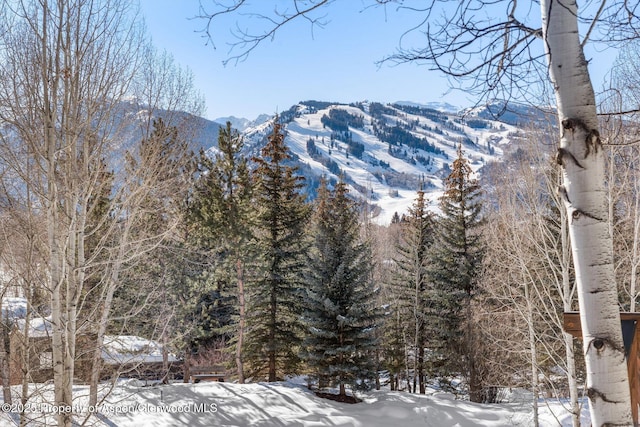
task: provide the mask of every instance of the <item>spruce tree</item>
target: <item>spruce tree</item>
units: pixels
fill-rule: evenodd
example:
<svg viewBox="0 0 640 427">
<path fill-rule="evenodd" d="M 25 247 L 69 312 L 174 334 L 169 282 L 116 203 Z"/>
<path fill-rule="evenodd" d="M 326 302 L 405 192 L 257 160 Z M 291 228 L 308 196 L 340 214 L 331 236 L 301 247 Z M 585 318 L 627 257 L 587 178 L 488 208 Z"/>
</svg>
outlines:
<svg viewBox="0 0 640 427">
<path fill-rule="evenodd" d="M 319 381 L 321 387 L 327 384 L 339 386 L 340 395 L 346 395 L 345 385 L 366 386 L 375 373 L 373 353 L 377 343 L 373 332 L 380 315 L 376 307 L 376 294 L 371 282 L 372 260 L 369 244 L 361 239 L 359 216 L 355 203 L 347 197 L 348 189 L 344 182 L 340 181 L 333 192 L 329 191 L 324 180 L 319 190 L 314 221 L 314 243 L 310 265 L 305 316 L 307 335 L 305 339 L 303 356 Z"/>
<path fill-rule="evenodd" d="M 246 265 L 251 258 L 252 226 L 254 217 L 252 205 L 253 184 L 247 160 L 242 154 L 244 143 L 242 136 L 227 122 L 225 127 L 220 127 L 218 141 L 218 152 L 213 160 L 203 152 L 200 156 L 200 178 L 196 184 L 194 198 L 191 209 L 191 217 L 194 231 L 200 239 L 204 248 L 209 252 L 211 270 L 202 276 L 201 281 L 212 282 L 213 288 L 205 295 L 200 298 L 212 315 L 217 318 L 217 332 L 230 339 L 233 348 L 239 383 L 244 382 L 244 373 L 242 349 L 246 329 L 245 278 Z M 235 312 L 234 321 L 230 321 L 230 312 Z"/>
<path fill-rule="evenodd" d="M 421 394 L 426 393 L 424 352 L 427 341 L 429 304 L 429 293 L 433 291 L 428 272 L 428 268 L 431 260 L 429 252 L 433 243 L 434 225 L 433 214 L 427 210 L 428 204 L 422 188 L 418 193 L 415 201 L 401 225 L 400 242 L 396 250 L 398 255 L 395 262 L 399 270 L 395 287 L 398 298 L 395 310 L 402 312 L 402 318 L 411 320 L 404 323 L 405 335 L 411 337 L 408 347 L 413 349 L 414 363 L 413 391 L 416 392 L 416 379 Z"/>
<path fill-rule="evenodd" d="M 394 301 L 399 304 L 392 304 L 393 308 L 384 313 L 384 321 L 382 324 L 382 339 L 381 346 L 384 369 L 388 370 L 389 374 L 389 383 L 391 391 L 399 390 L 400 383 L 400 379 L 407 368 L 407 362 L 406 358 L 407 354 L 407 323 L 405 319 L 403 311 L 399 308 L 401 304 L 398 298 L 394 296 Z M 390 290 L 389 294 L 394 295 L 394 290 Z"/>
<path fill-rule="evenodd" d="M 430 320 L 434 331 L 438 331 L 442 350 L 448 362 L 448 369 L 460 369 L 467 378 L 471 401 L 481 400 L 481 380 L 473 351 L 474 339 L 471 302 L 476 290 L 476 281 L 481 266 L 483 251 L 480 229 L 482 223 L 481 212 L 481 191 L 478 181 L 472 178 L 472 170 L 459 145 L 450 173 L 444 183 L 445 189 L 440 201 L 441 214 L 437 221 L 437 236 L 432 253 L 433 261 L 430 273 L 435 288 L 430 300 L 436 315 Z M 456 366 L 461 354 L 464 360 L 463 366 Z"/>
<path fill-rule="evenodd" d="M 294 372 L 299 362 L 298 352 L 302 337 L 301 314 L 301 290 L 303 286 L 303 272 L 306 267 L 306 254 L 308 246 L 305 230 L 310 212 L 302 192 L 304 178 L 296 175 L 298 169 L 286 164 L 290 158 L 280 123 L 276 117 L 268 142 L 261 152 L 262 157 L 253 159 L 257 164 L 256 171 L 255 207 L 257 211 L 256 230 L 258 259 L 254 270 L 255 276 L 252 281 L 248 301 L 248 316 L 247 357 L 252 365 L 253 372 L 257 374 L 266 371 L 270 383 L 282 377 L 285 372 Z"/>
</svg>

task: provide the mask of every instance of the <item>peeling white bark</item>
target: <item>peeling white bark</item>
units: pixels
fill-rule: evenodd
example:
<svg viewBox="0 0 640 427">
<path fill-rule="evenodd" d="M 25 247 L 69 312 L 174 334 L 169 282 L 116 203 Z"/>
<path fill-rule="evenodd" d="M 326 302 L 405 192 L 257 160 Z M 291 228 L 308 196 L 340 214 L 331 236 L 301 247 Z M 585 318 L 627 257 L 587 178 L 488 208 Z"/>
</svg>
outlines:
<svg viewBox="0 0 640 427">
<path fill-rule="evenodd" d="M 599 137 L 594 93 L 579 37 L 577 19 L 578 8 L 575 0 L 541 0 L 543 33 L 551 80 L 555 89 L 561 136 L 557 159 L 563 170 L 563 185 L 559 190 L 564 200 L 569 220 L 569 230 L 575 267 L 587 374 L 587 391 L 590 401 L 591 420 L 594 426 L 613 425 L 619 426 L 632 425 L 630 394 L 622 337 L 613 262 L 613 242 L 609 226 L 603 152 Z"/>
</svg>

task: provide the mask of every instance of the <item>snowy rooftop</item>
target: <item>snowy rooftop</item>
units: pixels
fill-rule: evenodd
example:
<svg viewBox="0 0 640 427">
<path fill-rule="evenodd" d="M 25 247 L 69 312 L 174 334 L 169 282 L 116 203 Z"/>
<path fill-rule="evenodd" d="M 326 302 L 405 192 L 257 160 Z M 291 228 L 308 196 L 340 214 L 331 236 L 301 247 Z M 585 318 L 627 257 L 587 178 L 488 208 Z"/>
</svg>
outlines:
<svg viewBox="0 0 640 427">
<path fill-rule="evenodd" d="M 162 362 L 163 358 L 163 349 L 162 345 L 155 341 L 131 335 L 121 335 L 115 336 L 107 335 L 104 339 L 104 347 L 102 351 L 102 358 L 106 364 L 144 363 Z M 177 360 L 175 356 L 170 353 L 168 357 L 168 362 L 173 362 Z"/>
</svg>

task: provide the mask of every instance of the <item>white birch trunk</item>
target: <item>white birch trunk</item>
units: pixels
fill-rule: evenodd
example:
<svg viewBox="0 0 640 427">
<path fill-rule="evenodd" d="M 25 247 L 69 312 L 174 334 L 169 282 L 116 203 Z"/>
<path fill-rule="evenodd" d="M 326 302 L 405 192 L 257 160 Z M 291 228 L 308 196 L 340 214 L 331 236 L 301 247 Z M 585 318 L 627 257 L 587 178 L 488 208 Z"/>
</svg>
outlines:
<svg viewBox="0 0 640 427">
<path fill-rule="evenodd" d="M 27 309 L 25 317 L 25 322 L 22 337 L 19 344 L 21 356 L 22 371 L 21 375 L 22 377 L 20 401 L 25 407 L 29 398 L 29 387 L 31 375 L 30 368 L 30 350 L 29 339 L 30 337 L 29 330 L 31 319 L 31 301 L 28 301 Z M 20 427 L 26 427 L 29 420 L 27 412 L 26 414 L 24 410 L 20 412 Z M 29 293 L 25 293 L 25 295 L 30 295 Z"/>
<path fill-rule="evenodd" d="M 10 347 L 9 338 L 9 329 L 8 324 L 3 322 L 0 326 L 2 332 L 0 338 L 0 377 L 2 381 L 3 403 L 12 403 L 10 380 L 9 361 L 9 355 L 8 351 Z"/>
<path fill-rule="evenodd" d="M 543 35 L 551 80 L 555 89 L 561 136 L 557 159 L 563 170 L 563 185 L 559 190 L 567 209 L 576 275 L 587 376 L 587 392 L 590 403 L 591 420 L 594 426 L 613 425 L 619 426 L 632 425 L 630 392 L 624 353 L 614 273 L 612 236 L 610 232 L 605 185 L 604 156 L 599 136 L 594 94 L 578 33 L 577 6 L 574 0 L 541 0 Z"/>
<path fill-rule="evenodd" d="M 630 312 L 636 312 L 636 300 L 638 292 L 637 287 L 637 280 L 638 268 L 640 261 L 640 198 L 635 197 L 635 200 L 633 212 L 633 239 L 631 260 L 630 283 L 629 296 L 630 294 Z M 634 184 L 636 195 L 638 190 L 638 181 L 636 180 Z"/>
<path fill-rule="evenodd" d="M 528 330 L 528 334 L 530 353 L 531 385 L 533 397 L 532 401 L 533 415 L 533 426 L 538 427 L 539 425 L 538 391 L 539 387 L 536 342 L 536 333 L 534 325 L 532 299 L 529 290 L 530 284 L 528 281 L 524 266 L 522 266 L 523 270 L 522 278 L 524 282 L 525 299 L 526 303 L 526 310 Z"/>
<path fill-rule="evenodd" d="M 90 377 L 89 402 L 90 407 L 98 404 L 98 394 L 99 382 L 102 371 L 102 352 L 104 345 L 104 338 L 106 334 L 113 298 L 119 279 L 120 267 L 120 263 L 116 261 L 116 265 L 113 268 L 110 279 L 108 281 L 106 290 L 100 313 L 100 317 L 96 333 L 96 340 L 92 358 L 92 369 Z M 124 245 L 121 245 L 120 251 L 123 251 Z"/>
<path fill-rule="evenodd" d="M 562 298 L 563 300 L 563 311 L 568 312 L 572 310 L 572 296 L 574 290 L 571 285 L 570 274 L 570 243 L 568 237 L 566 211 L 560 209 L 561 237 Z M 575 359 L 574 348 L 574 339 L 572 335 L 563 331 L 567 366 L 567 377 L 570 400 L 570 405 L 572 417 L 572 427 L 580 427 L 580 406 L 578 400 L 578 390 Z"/>
<path fill-rule="evenodd" d="M 44 59 L 41 66 L 41 81 L 50 83 L 51 87 L 43 91 L 44 109 L 43 113 L 44 131 L 46 150 L 47 191 L 46 195 L 48 240 L 49 246 L 50 287 L 52 294 L 52 354 L 53 364 L 55 405 L 66 407 L 72 405 L 72 378 L 69 378 L 68 343 L 67 319 L 64 307 L 64 286 L 66 279 L 64 239 L 60 235 L 60 230 L 65 228 L 61 224 L 58 208 L 59 194 L 56 176 L 57 161 L 56 154 L 58 148 L 55 133 L 56 112 L 57 98 L 59 80 L 50 76 L 60 70 L 59 56 L 55 56 L 56 60 L 51 63 L 46 61 L 50 56 L 50 50 L 47 45 L 48 32 L 49 24 L 47 20 L 49 16 L 48 2 L 43 4 L 42 33 L 42 54 Z M 58 426 L 71 426 L 71 416 L 60 411 L 57 417 Z M 60 36 L 56 40 L 60 44 Z"/>
</svg>

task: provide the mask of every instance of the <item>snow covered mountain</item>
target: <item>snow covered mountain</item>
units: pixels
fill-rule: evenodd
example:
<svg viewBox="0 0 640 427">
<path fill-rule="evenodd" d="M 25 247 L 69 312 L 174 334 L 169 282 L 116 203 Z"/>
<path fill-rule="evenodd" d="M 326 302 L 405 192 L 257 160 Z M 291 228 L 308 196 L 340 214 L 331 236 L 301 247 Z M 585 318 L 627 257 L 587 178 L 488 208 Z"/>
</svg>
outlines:
<svg viewBox="0 0 640 427">
<path fill-rule="evenodd" d="M 498 107 L 492 106 L 454 113 L 452 105 L 420 104 L 405 102 L 384 105 L 376 102 L 360 102 L 347 105 L 316 101 L 303 101 L 279 115 L 286 133 L 286 142 L 296 163 L 307 180 L 310 198 L 314 197 L 321 175 L 335 183 L 342 173 L 354 197 L 367 201 L 374 221 L 380 224 L 388 224 L 395 212 L 402 216 L 415 199 L 417 190 L 422 186 L 428 194 L 431 205 L 435 207 L 442 192 L 442 178 L 447 175 L 459 144 L 476 172 L 486 163 L 500 158 L 505 148 L 523 134 L 516 125 L 526 122 L 529 111 L 524 107 L 518 111 L 519 121 L 511 120 L 512 125 L 495 120 L 492 114 Z M 258 125 L 247 127 L 243 132 L 249 155 L 258 155 L 271 129 L 271 120 Z"/>
<path fill-rule="evenodd" d="M 257 126 L 271 119 L 272 117 L 266 114 L 260 114 L 255 120 L 251 120 L 244 118 L 239 118 L 234 116 L 222 117 L 214 119 L 214 121 L 223 125 L 226 125 L 227 122 L 230 122 L 233 128 L 234 128 L 241 132 L 248 128 Z"/>
</svg>

